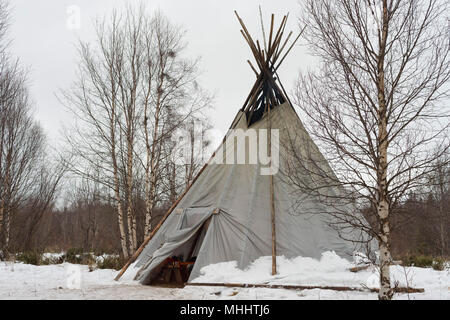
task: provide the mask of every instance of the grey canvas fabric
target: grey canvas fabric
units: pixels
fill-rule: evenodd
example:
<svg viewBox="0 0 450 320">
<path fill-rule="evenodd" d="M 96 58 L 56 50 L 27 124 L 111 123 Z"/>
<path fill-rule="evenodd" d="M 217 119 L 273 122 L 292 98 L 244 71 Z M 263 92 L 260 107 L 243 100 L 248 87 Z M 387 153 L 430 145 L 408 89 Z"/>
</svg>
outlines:
<svg viewBox="0 0 450 320">
<path fill-rule="evenodd" d="M 259 257 L 271 255 L 272 242 L 271 223 L 270 176 L 261 174 L 261 164 L 215 164 L 211 161 L 196 181 L 139 256 L 136 265 L 139 269 L 135 279 L 146 285 L 158 274 L 162 262 L 168 257 L 182 255 L 187 258 L 193 247 L 197 257 L 189 281 L 199 276 L 201 268 L 210 264 L 237 260 L 239 268 L 244 268 Z M 332 250 L 342 257 L 350 257 L 355 249 L 353 243 L 342 240 L 334 229 L 329 227 L 327 215 L 315 214 L 302 214 L 302 212 L 319 212 L 327 209 L 319 200 L 300 193 L 282 178 L 283 166 L 288 156 L 287 152 L 283 147 L 283 141 L 297 137 L 300 151 L 323 162 L 323 157 L 307 133 L 294 109 L 287 102 L 271 110 L 270 118 L 270 128 L 279 130 L 280 144 L 280 171 L 273 176 L 274 192 L 277 255 L 289 257 L 303 256 L 315 258 L 320 258 L 322 252 Z M 238 112 L 231 129 L 247 129 L 245 114 Z M 260 129 L 268 128 L 269 121 L 264 117 L 249 128 Z M 227 156 L 233 152 L 223 145 L 223 151 Z M 210 217 L 208 228 L 202 228 Z M 324 170 L 331 170 L 326 164 Z M 201 237 L 195 236 L 202 231 Z M 335 189 L 329 192 L 340 192 Z"/>
</svg>

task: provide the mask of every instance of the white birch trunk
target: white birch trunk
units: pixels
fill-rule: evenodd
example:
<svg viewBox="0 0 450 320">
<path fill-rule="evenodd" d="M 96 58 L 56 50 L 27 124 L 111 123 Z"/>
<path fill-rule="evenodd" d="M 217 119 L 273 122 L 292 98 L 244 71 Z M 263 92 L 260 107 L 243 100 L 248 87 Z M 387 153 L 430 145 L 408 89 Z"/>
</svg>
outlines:
<svg viewBox="0 0 450 320">
<path fill-rule="evenodd" d="M 122 201 L 120 195 L 120 181 L 118 175 L 118 170 L 115 147 L 115 132 L 114 128 L 115 126 L 114 109 L 113 105 L 113 115 L 110 120 L 111 149 L 111 153 L 113 166 L 114 186 L 114 194 L 116 199 L 117 205 L 117 216 L 119 227 L 120 237 L 120 241 L 123 255 L 125 259 L 129 259 L 129 254 L 126 241 L 126 234 L 124 225 Z"/>
<path fill-rule="evenodd" d="M 388 203 L 384 201 L 380 203 L 378 210 L 380 217 L 380 227 L 379 256 L 380 280 L 380 290 L 378 296 L 380 300 L 390 300 L 394 292 L 392 287 L 391 289 L 390 274 L 390 266 L 392 262 L 392 259 L 390 251 L 390 227 L 388 218 L 389 214 Z"/>
<path fill-rule="evenodd" d="M 129 244 L 130 248 L 129 252 L 132 253 L 136 251 L 137 247 L 136 224 L 133 209 L 133 176 L 132 178 L 133 172 L 133 153 L 132 142 L 129 137 L 127 140 L 128 145 L 127 148 L 127 182 L 128 188 L 127 193 L 128 197 L 127 206 L 127 222 L 128 228 Z"/>
<path fill-rule="evenodd" d="M 157 146 L 158 134 L 160 117 L 161 105 L 161 96 L 162 92 L 163 74 L 160 77 L 160 83 L 158 87 L 158 92 L 156 104 L 155 109 L 154 122 L 154 126 L 152 134 L 152 142 L 150 147 L 150 142 L 147 137 L 146 145 L 147 151 L 146 185 L 146 215 L 144 229 L 144 238 L 148 237 L 150 233 L 152 227 L 151 222 L 155 198 L 156 192 L 156 146 Z M 148 138 L 148 132 L 146 127 L 146 135 Z"/>
<path fill-rule="evenodd" d="M 393 290 L 390 283 L 390 265 L 392 260 L 390 252 L 390 225 L 389 221 L 390 215 L 390 207 L 388 198 L 387 185 L 388 159 L 387 160 L 388 148 L 387 111 L 385 92 L 385 83 L 384 60 L 386 49 L 388 26 L 388 15 L 387 2 L 383 0 L 383 8 L 382 26 L 377 66 L 378 84 L 377 84 L 379 108 L 378 113 L 379 119 L 378 132 L 379 130 L 378 143 L 378 149 L 379 159 L 377 176 L 378 190 L 378 213 L 380 225 L 379 226 L 379 246 L 380 280 L 380 290 L 378 296 L 380 300 L 390 300 L 393 295 Z"/>
<path fill-rule="evenodd" d="M 3 228 L 4 212 L 4 204 L 2 199 L 0 202 L 0 235 L 1 233 Z"/>
</svg>

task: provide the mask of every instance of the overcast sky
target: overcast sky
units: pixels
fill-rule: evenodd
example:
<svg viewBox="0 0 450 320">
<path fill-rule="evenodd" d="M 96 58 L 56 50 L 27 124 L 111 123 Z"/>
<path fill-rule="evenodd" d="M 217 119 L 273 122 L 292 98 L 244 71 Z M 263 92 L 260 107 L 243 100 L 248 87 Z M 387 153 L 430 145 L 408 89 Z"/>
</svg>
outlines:
<svg viewBox="0 0 450 320">
<path fill-rule="evenodd" d="M 187 30 L 186 39 L 188 43 L 187 54 L 192 57 L 200 55 L 201 85 L 211 92 L 215 94 L 215 109 L 209 114 L 214 126 L 223 133 L 227 130 L 237 111 L 241 107 L 255 80 L 255 76 L 246 62 L 252 55 L 240 32 L 240 27 L 234 13 L 236 9 L 252 34 L 261 38 L 258 6 L 262 5 L 267 30 L 269 25 L 271 12 L 275 14 L 275 25 L 278 25 L 283 14 L 290 13 L 286 30 L 299 31 L 298 21 L 299 9 L 298 0 L 286 0 L 280 1 L 270 0 L 230 0 L 226 1 L 210 0 L 146 0 L 148 12 L 159 9 L 174 23 L 182 25 Z M 13 0 L 12 5 L 12 23 L 10 36 L 13 40 L 13 52 L 30 71 L 29 76 L 32 97 L 35 103 L 36 116 L 53 143 L 61 141 L 61 131 L 63 123 L 69 124 L 71 120 L 54 95 L 58 90 L 68 88 L 74 79 L 77 55 L 75 46 L 78 39 L 88 41 L 93 39 L 92 21 L 96 17 L 107 15 L 112 8 L 123 9 L 126 3 L 138 3 L 134 0 L 41 0 L 37 1 L 23 0 Z M 289 92 L 300 69 L 308 67 L 313 61 L 304 46 L 296 45 L 280 67 L 279 74 L 284 86 Z M 76 6 L 80 13 L 80 27 L 74 29 L 66 26 L 71 14 L 71 6 Z"/>
</svg>

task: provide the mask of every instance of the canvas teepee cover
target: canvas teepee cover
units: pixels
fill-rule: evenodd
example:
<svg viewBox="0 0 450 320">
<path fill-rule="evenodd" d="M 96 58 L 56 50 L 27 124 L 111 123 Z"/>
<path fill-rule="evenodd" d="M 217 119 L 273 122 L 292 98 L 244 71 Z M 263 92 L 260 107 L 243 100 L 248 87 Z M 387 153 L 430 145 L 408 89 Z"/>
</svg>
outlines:
<svg viewBox="0 0 450 320">
<path fill-rule="evenodd" d="M 189 281 L 199 276 L 201 268 L 210 264 L 236 260 L 239 268 L 244 268 L 254 260 L 262 256 L 270 256 L 276 248 L 276 255 L 290 257 L 303 256 L 319 258 L 324 251 L 333 250 L 340 256 L 347 257 L 353 253 L 354 247 L 352 243 L 342 240 L 334 230 L 327 224 L 328 215 L 310 214 L 312 212 L 322 212 L 326 209 L 319 199 L 301 194 L 282 177 L 289 154 L 286 145 L 294 143 L 296 149 L 319 163 L 325 162 L 319 150 L 309 136 L 283 90 L 275 81 L 275 63 L 281 56 L 281 38 L 287 17 L 283 19 L 278 32 L 273 33 L 273 16 L 267 49 L 259 49 L 259 42 L 255 45 L 240 19 L 244 35 L 250 46 L 260 69 L 254 86 L 243 108 L 238 112 L 223 143 L 176 206 L 171 209 L 165 220 L 151 239 L 145 246 L 129 272 L 138 270 L 135 278 L 144 284 L 150 283 L 158 274 L 166 258 L 174 256 L 182 256 L 186 259 L 196 257 Z M 273 175 L 262 174 L 262 169 L 268 166 L 258 162 L 249 164 L 250 143 L 245 144 L 246 164 L 230 164 L 222 163 L 238 152 L 239 143 L 230 143 L 237 129 L 241 129 L 241 133 L 258 132 L 258 152 L 261 145 L 259 139 L 268 139 L 260 132 L 278 132 L 278 141 L 272 141 L 273 151 L 278 153 L 279 161 L 277 173 Z M 327 166 L 324 170 L 332 170 Z"/>
</svg>

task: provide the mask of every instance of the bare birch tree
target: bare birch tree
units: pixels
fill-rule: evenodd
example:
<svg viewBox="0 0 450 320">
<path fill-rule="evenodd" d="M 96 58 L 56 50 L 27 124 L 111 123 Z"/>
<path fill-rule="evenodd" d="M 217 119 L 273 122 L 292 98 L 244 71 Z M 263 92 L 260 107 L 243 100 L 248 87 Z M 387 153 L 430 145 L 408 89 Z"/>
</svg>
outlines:
<svg viewBox="0 0 450 320">
<path fill-rule="evenodd" d="M 339 210 L 347 206 L 334 206 L 331 214 L 334 226 L 341 231 L 357 228 L 378 241 L 379 248 L 380 285 L 379 299 L 391 299 L 393 292 L 391 286 L 389 266 L 392 262 L 390 250 L 391 218 L 409 190 L 419 187 L 424 183 L 426 175 L 436 170 L 435 160 L 449 149 L 448 131 L 449 124 L 448 85 L 450 74 L 448 28 L 446 18 L 447 2 L 435 0 L 372 0 L 368 1 L 346 0 L 306 0 L 302 8 L 301 24 L 306 26 L 305 34 L 311 52 L 321 60 L 318 70 L 300 74 L 295 92 L 295 101 L 306 120 L 308 130 L 325 155 L 324 163 L 310 163 L 307 156 L 295 150 L 288 177 L 303 192 L 317 195 L 330 206 L 334 204 L 350 204 L 360 210 Z M 329 186 L 345 191 L 329 193 Z M 361 211 L 366 208 L 366 217 L 370 224 L 362 218 Z M 325 170 L 326 163 L 330 163 L 333 171 Z"/>
<path fill-rule="evenodd" d="M 183 57 L 186 46 L 184 39 L 185 33 L 181 27 L 173 24 L 159 12 L 156 12 L 148 23 L 147 32 L 144 37 L 144 44 L 146 55 L 144 65 L 143 104 L 144 108 L 143 133 L 146 153 L 145 160 L 143 161 L 145 173 L 145 199 L 146 207 L 144 231 L 144 237 L 148 236 L 152 228 L 152 213 L 155 207 L 161 200 L 160 193 L 166 191 L 162 186 L 168 178 L 164 163 L 168 161 L 171 152 L 169 147 L 174 131 L 211 104 L 211 97 L 197 85 L 196 79 L 199 75 L 198 68 L 198 59 L 190 60 Z"/>
<path fill-rule="evenodd" d="M 63 92 L 62 100 L 73 114 L 77 122 L 70 134 L 66 134 L 66 139 L 71 148 L 75 158 L 71 170 L 80 175 L 97 181 L 109 187 L 115 198 L 117 209 L 117 219 L 119 227 L 122 252 L 125 258 L 134 250 L 136 243 L 134 216 L 132 205 L 134 142 L 139 110 L 136 110 L 137 100 L 137 88 L 139 81 L 139 75 L 140 53 L 138 47 L 139 29 L 141 25 L 140 16 L 133 16 L 129 9 L 124 15 L 114 11 L 111 16 L 96 22 L 96 42 L 94 46 L 80 40 L 79 46 L 80 58 L 78 74 L 78 78 L 72 90 Z M 101 172 L 92 177 L 91 172 Z M 91 171 L 89 167 L 97 169 Z"/>
<path fill-rule="evenodd" d="M 126 259 L 138 246 L 137 225 L 138 212 L 135 207 L 136 199 L 141 196 L 146 200 L 144 236 L 150 231 L 152 212 L 158 202 L 161 182 L 164 177 L 161 164 L 167 158 L 165 143 L 170 140 L 172 131 L 188 119 L 190 115 L 208 105 L 210 99 L 199 89 L 193 89 L 195 80 L 198 75 L 197 60 L 191 61 L 182 57 L 185 47 L 183 40 L 184 34 L 179 27 L 173 25 L 160 13 L 149 15 L 145 6 L 141 5 L 137 8 L 127 7 L 123 14 L 116 11 L 96 24 L 97 36 L 94 45 L 81 41 L 79 45 L 80 58 L 78 78 L 71 90 L 63 92 L 61 101 L 72 111 L 77 123 L 66 139 L 77 159 L 73 162 L 72 171 L 81 176 L 98 181 L 112 190 L 117 206 L 117 220 L 119 225 L 122 253 Z M 138 194 L 142 191 L 140 180 L 143 172 L 145 181 L 144 194 Z M 100 172 L 100 175 L 92 176 L 88 172 Z M 97 167 L 90 171 L 88 167 Z"/>
</svg>

